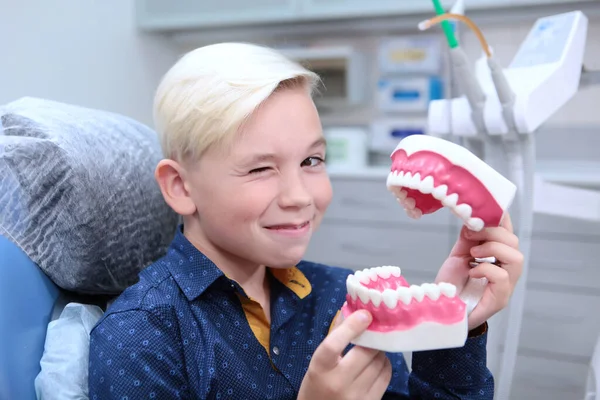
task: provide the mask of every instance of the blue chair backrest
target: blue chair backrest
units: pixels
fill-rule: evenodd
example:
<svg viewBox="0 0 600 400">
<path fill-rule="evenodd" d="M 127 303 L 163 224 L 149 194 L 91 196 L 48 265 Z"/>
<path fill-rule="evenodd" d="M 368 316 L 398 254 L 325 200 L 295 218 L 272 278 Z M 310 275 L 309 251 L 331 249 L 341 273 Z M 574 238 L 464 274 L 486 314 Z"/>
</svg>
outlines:
<svg viewBox="0 0 600 400">
<path fill-rule="evenodd" d="M 40 370 L 40 361 L 44 348 L 47 326 L 50 321 L 55 304 L 59 296 L 59 290 L 35 264 L 15 245 L 6 238 L 0 235 L 0 399 L 36 400 L 34 381 Z"/>
</svg>

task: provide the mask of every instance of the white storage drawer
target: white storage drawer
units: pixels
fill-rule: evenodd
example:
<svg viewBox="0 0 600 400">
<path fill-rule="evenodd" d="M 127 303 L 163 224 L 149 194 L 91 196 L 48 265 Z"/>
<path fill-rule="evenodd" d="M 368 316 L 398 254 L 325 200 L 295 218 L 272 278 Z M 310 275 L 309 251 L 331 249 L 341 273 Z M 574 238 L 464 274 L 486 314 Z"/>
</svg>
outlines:
<svg viewBox="0 0 600 400">
<path fill-rule="evenodd" d="M 589 359 L 596 343 L 600 327 L 600 296 L 533 289 L 527 289 L 520 341 L 520 346 L 524 351 L 533 350 L 553 356 L 583 363 L 589 363 Z"/>
<path fill-rule="evenodd" d="M 435 276 L 439 268 L 448 255 L 451 244 L 451 237 L 445 229 L 401 229 L 394 227 L 360 226 L 329 223 L 325 222 L 314 236 L 305 258 L 314 261 L 355 269 L 359 269 L 381 265 L 397 265 L 410 277 L 420 277 Z"/>
<path fill-rule="evenodd" d="M 532 242 L 528 282 L 549 285 L 568 286 L 582 289 L 589 293 L 600 295 L 600 268 L 599 264 L 600 258 L 600 237 L 583 235 L 570 240 L 559 239 L 549 239 L 542 237 L 534 238 Z M 600 319 L 600 312 L 598 318 Z"/>
<path fill-rule="evenodd" d="M 583 399 L 584 386 L 587 375 L 587 366 L 582 364 L 561 360 L 550 359 L 533 355 L 518 355 L 516 362 L 515 371 L 513 381 L 513 385 L 510 398 L 516 400 L 576 400 Z"/>
<path fill-rule="evenodd" d="M 565 234 L 569 236 L 568 240 L 578 241 L 580 237 L 586 238 L 591 235 L 596 235 L 600 240 L 600 224 L 596 222 L 548 215 L 542 214 L 535 214 L 533 223 L 534 229 L 533 231 L 536 236 L 554 237 L 563 239 L 566 237 L 560 234 Z M 518 226 L 518 219 L 516 223 Z"/>
</svg>

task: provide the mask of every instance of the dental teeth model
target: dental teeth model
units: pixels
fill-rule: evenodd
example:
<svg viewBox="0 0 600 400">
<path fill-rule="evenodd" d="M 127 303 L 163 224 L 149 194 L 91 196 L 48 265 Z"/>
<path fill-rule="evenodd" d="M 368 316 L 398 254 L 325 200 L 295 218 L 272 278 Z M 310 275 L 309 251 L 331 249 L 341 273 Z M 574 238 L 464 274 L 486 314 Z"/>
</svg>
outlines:
<svg viewBox="0 0 600 400">
<path fill-rule="evenodd" d="M 430 214 L 445 206 L 449 208 L 470 230 L 479 231 L 485 227 L 499 225 L 505 212 L 510 206 L 515 196 L 516 186 L 511 182 L 464 147 L 440 138 L 426 135 L 412 135 L 401 140 L 391 156 L 392 166 L 387 179 L 387 187 L 396 197 L 411 218 L 418 219 L 424 214 Z"/>
<path fill-rule="evenodd" d="M 416 351 L 460 347 L 464 345 L 468 335 L 467 306 L 458 296 L 456 287 L 449 283 L 409 285 L 401 274 L 401 268 L 392 266 L 382 266 L 358 271 L 348 277 L 346 282 L 347 290 L 346 302 L 342 308 L 342 317 L 346 318 L 352 313 L 360 309 L 366 309 L 372 314 L 373 320 L 367 331 L 354 340 L 353 344 L 388 352 Z"/>
<path fill-rule="evenodd" d="M 468 317 L 483 295 L 487 282 L 485 278 L 469 279 L 459 294 L 455 285 L 448 283 L 409 285 L 401 275 L 399 267 L 384 266 L 358 271 L 347 278 L 347 297 L 341 313 L 343 318 L 360 309 L 366 309 L 373 315 L 373 321 L 367 330 L 351 343 L 388 352 L 420 351 L 459 347 L 464 346 L 468 336 Z M 487 227 L 499 226 L 505 213 L 512 203 L 516 193 L 516 186 L 464 147 L 442 139 L 426 135 L 412 135 L 402 140 L 391 155 L 392 167 L 387 179 L 387 187 L 394 194 L 409 216 L 416 219 L 445 207 L 449 208 L 470 230 L 479 231 Z M 476 259 L 470 264 L 473 268 L 480 262 L 496 262 L 492 259 Z"/>
</svg>

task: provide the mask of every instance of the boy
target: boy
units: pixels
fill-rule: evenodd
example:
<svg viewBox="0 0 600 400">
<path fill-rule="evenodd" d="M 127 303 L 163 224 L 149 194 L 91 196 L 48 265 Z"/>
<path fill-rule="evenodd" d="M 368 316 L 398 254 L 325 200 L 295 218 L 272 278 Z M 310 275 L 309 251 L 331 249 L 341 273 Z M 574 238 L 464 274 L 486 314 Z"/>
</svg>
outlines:
<svg viewBox="0 0 600 400">
<path fill-rule="evenodd" d="M 166 158 L 158 164 L 155 174 L 166 202 L 184 219 L 167 255 L 140 273 L 140 281 L 118 297 L 91 334 L 89 373 L 90 399 L 320 399 L 493 399 L 493 379 L 486 365 L 486 320 L 506 305 L 522 269 L 522 256 L 508 216 L 504 226 L 468 235 L 464 228 L 450 256 L 440 270 L 440 278 L 461 284 L 470 276 L 489 278 L 488 290 L 469 319 L 470 336 L 464 348 L 414 353 L 410 375 L 402 354 L 387 354 L 353 345 L 346 354 L 350 341 L 369 326 L 371 315 L 358 312 L 331 328 L 334 317 L 345 301 L 345 279 L 352 271 L 301 261 L 313 232 L 317 229 L 333 194 L 324 164 L 325 148 L 320 121 L 311 96 L 319 77 L 269 49 L 253 45 L 229 43 L 202 47 L 183 56 L 164 77 L 156 93 L 155 119 Z M 501 266 L 485 264 L 469 269 L 470 258 L 496 256 Z"/>
</svg>

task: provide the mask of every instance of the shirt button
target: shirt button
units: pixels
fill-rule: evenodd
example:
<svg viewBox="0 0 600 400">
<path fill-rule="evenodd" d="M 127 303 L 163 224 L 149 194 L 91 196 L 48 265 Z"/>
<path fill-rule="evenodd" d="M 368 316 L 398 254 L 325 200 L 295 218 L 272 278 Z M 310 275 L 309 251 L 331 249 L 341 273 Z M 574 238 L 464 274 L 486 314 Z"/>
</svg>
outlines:
<svg viewBox="0 0 600 400">
<path fill-rule="evenodd" d="M 279 355 L 280 351 L 278 347 L 276 346 L 274 347 L 273 348 L 273 352 L 275 355 Z"/>
</svg>

